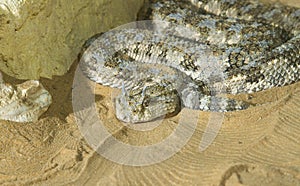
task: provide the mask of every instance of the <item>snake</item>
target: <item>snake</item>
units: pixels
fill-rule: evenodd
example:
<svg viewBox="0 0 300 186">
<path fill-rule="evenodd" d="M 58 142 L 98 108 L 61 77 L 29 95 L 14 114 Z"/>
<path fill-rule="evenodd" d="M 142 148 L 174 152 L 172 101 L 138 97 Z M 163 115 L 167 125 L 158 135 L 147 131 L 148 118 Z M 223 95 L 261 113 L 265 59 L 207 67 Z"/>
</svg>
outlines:
<svg viewBox="0 0 300 186">
<path fill-rule="evenodd" d="M 254 105 L 245 101 L 229 98 L 225 95 L 232 94 L 251 93 L 292 84 L 298 81 L 300 77 L 300 9 L 278 3 L 263 3 L 257 0 L 164 0 L 148 0 L 141 10 L 134 28 L 129 26 L 100 34 L 87 40 L 80 61 L 80 68 L 85 76 L 91 80 L 102 85 L 121 89 L 121 93 L 115 98 L 116 117 L 123 122 L 136 123 L 141 123 L 175 115 L 183 108 L 187 108 L 212 112 L 230 112 L 244 110 Z"/>
</svg>

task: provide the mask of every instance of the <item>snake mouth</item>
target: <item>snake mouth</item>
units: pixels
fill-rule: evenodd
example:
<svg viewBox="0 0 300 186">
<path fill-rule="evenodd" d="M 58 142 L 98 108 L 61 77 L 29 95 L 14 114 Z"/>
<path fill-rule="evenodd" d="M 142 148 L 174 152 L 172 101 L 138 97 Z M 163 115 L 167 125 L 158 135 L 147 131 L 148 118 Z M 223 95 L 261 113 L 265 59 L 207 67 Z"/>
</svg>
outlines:
<svg viewBox="0 0 300 186">
<path fill-rule="evenodd" d="M 119 95 L 115 99 L 115 106 L 117 119 L 127 123 L 137 123 L 148 122 L 173 116 L 179 113 L 181 109 L 181 101 L 178 92 L 174 89 L 163 84 L 156 82 L 152 82 L 149 84 L 137 87 L 126 92 L 126 91 Z"/>
<path fill-rule="evenodd" d="M 116 116 L 118 120 L 119 120 L 126 123 L 141 124 L 141 123 L 150 122 L 163 119 L 166 118 L 172 117 L 176 115 L 180 112 L 181 108 L 178 106 L 179 104 L 173 102 L 172 104 L 176 105 L 176 107 L 174 110 L 170 111 L 171 106 L 165 103 L 161 104 L 153 104 L 152 106 L 139 110 L 138 110 L 124 106 L 129 104 L 123 100 L 125 99 L 120 97 L 115 99 Z"/>
</svg>

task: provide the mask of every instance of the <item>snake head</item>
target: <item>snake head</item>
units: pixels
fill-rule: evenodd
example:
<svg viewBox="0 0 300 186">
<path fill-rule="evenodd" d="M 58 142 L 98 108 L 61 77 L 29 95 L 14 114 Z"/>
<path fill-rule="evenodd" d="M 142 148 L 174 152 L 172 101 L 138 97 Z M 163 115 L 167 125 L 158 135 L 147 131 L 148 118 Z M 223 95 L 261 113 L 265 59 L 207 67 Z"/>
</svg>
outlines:
<svg viewBox="0 0 300 186">
<path fill-rule="evenodd" d="M 122 92 L 115 100 L 116 115 L 118 119 L 124 122 L 131 123 L 135 123 L 146 122 L 161 118 L 167 115 L 172 115 L 178 112 L 180 108 L 180 99 L 176 91 L 170 83 L 160 81 L 160 82 L 149 81 L 145 82 L 141 81 L 137 84 L 138 85 L 127 91 L 123 89 Z"/>
</svg>

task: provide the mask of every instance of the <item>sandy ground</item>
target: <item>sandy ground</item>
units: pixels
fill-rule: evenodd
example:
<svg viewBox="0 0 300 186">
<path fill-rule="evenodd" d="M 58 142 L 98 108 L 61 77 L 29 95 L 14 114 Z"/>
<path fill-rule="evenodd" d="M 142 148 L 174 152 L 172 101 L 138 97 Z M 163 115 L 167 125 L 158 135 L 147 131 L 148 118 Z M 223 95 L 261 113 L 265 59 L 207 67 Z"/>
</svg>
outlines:
<svg viewBox="0 0 300 186">
<path fill-rule="evenodd" d="M 77 63 L 76 61 L 69 72 L 63 76 L 51 80 L 45 79 L 40 80 L 53 97 L 53 103 L 39 121 L 34 123 L 19 123 L 0 121 L 0 185 L 147 185 L 187 185 L 300 185 L 300 120 L 299 116 L 300 108 L 300 83 L 249 95 L 241 95 L 237 97 L 260 105 L 243 111 L 228 113 L 223 116 L 217 115 L 207 112 L 195 111 L 184 109 L 179 115 L 165 119 L 152 129 L 140 132 L 151 125 L 132 126 L 124 125 L 115 118 L 111 97 L 116 91 L 96 84 L 96 106 L 99 117 L 106 129 L 113 135 L 103 141 L 96 141 L 88 144 L 83 136 L 89 136 L 79 130 L 72 107 L 72 85 Z M 129 157 L 128 153 L 117 148 L 112 139 L 116 139 L 126 144 L 137 146 L 146 146 L 158 144 L 169 136 L 173 136 L 175 141 L 183 139 L 191 129 L 193 131 L 192 135 L 178 152 L 164 161 L 149 166 L 131 166 L 117 163 L 107 159 L 95 152 L 91 146 L 96 145 L 99 152 L 111 151 L 113 155 L 132 158 L 132 162 L 142 157 Z M 215 118 L 222 120 L 222 125 L 214 141 L 203 151 L 199 150 L 201 139 L 206 133 L 206 125 Z M 14 83 L 21 82 L 10 77 L 4 76 L 6 81 Z M 97 136 L 97 130 L 91 129 L 92 125 L 87 127 L 90 132 L 94 132 Z M 182 130 L 177 132 L 174 137 L 174 130 L 183 126 Z M 300 5 L 299 1 L 295 0 L 292 5 Z M 196 126 L 191 125 L 191 121 L 198 121 Z"/>
</svg>

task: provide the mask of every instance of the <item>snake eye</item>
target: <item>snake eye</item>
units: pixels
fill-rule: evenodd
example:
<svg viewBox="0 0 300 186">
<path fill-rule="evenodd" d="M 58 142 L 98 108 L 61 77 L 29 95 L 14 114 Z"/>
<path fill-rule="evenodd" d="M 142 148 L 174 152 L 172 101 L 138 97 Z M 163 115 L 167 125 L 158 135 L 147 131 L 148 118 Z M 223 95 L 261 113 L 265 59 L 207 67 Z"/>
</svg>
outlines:
<svg viewBox="0 0 300 186">
<path fill-rule="evenodd" d="M 149 106 L 150 100 L 148 99 L 144 99 L 142 105 L 145 107 Z"/>
</svg>

